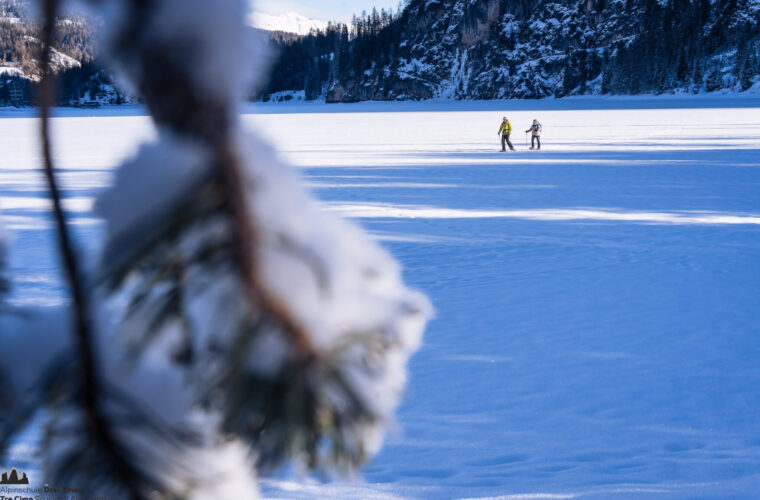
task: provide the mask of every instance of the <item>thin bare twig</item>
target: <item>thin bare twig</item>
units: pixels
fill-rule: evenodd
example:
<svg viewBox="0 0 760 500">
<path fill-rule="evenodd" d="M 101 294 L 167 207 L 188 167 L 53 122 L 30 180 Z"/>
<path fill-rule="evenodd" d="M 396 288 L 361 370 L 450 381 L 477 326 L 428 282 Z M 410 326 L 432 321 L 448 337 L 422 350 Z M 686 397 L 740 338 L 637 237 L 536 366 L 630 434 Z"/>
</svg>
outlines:
<svg viewBox="0 0 760 500">
<path fill-rule="evenodd" d="M 51 66 L 52 43 L 55 35 L 55 22 L 58 9 L 58 0 L 44 0 L 44 20 L 42 32 L 42 56 L 43 76 L 40 88 L 41 133 L 45 175 L 54 210 L 54 216 L 57 229 L 59 248 L 71 291 L 75 320 L 75 328 L 82 381 L 82 402 L 91 430 L 101 446 L 112 458 L 122 481 L 129 490 L 129 496 L 136 500 L 141 498 L 138 488 L 134 483 L 134 470 L 119 450 L 116 441 L 101 412 L 98 402 L 100 391 L 99 376 L 94 353 L 94 337 L 89 315 L 89 299 L 66 220 L 60 189 L 55 174 L 50 136 L 50 112 L 56 92 L 54 75 Z"/>
</svg>

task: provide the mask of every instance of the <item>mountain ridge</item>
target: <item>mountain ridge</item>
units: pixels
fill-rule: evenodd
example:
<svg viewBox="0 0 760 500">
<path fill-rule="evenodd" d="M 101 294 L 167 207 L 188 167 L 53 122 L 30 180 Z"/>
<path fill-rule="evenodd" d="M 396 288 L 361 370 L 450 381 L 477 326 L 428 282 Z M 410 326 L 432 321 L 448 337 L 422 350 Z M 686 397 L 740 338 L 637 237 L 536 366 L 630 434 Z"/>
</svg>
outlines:
<svg viewBox="0 0 760 500">
<path fill-rule="evenodd" d="M 275 82 L 271 91 L 294 90 L 300 80 L 308 98 L 337 102 L 442 98 L 459 99 L 493 99 L 559 97 L 574 95 L 626 94 L 715 91 L 725 89 L 743 91 L 760 85 L 760 0 L 728 0 L 720 3 L 709 0 L 411 0 L 402 13 L 386 23 L 364 18 L 353 24 L 349 41 L 336 29 L 321 46 L 318 39 L 294 41 L 280 58 L 288 60 L 288 50 L 310 56 L 300 75 L 290 74 L 288 82 Z"/>
</svg>

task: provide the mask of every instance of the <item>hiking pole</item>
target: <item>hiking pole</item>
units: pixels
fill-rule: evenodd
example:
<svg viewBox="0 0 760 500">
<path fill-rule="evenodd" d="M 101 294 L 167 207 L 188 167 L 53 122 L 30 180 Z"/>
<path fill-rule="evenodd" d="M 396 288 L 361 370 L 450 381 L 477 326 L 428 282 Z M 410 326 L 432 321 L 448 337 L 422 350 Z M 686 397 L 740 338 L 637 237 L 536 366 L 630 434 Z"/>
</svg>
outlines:
<svg viewBox="0 0 760 500">
<path fill-rule="evenodd" d="M 525 146 L 527 149 L 528 145 L 528 132 L 526 132 L 525 135 Z"/>
</svg>

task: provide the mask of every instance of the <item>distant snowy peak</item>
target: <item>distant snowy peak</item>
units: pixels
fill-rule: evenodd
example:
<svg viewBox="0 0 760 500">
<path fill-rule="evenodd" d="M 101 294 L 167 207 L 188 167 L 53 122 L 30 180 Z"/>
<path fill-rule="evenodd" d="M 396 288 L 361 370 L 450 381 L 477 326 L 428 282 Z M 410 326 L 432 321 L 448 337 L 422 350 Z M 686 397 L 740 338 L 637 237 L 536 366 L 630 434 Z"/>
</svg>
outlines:
<svg viewBox="0 0 760 500">
<path fill-rule="evenodd" d="M 258 12 L 254 12 L 249 17 L 249 23 L 255 27 L 267 31 L 278 31 L 303 35 L 307 35 L 313 30 L 325 30 L 328 24 L 327 22 L 312 19 L 294 12 L 285 13 L 280 15 L 274 15 Z"/>
</svg>

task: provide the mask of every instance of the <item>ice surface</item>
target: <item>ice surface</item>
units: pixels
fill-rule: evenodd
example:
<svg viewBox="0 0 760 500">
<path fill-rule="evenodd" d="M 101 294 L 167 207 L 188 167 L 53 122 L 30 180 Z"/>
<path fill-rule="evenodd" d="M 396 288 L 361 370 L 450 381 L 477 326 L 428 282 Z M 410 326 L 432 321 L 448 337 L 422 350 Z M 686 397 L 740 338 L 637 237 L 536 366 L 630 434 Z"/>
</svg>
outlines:
<svg viewBox="0 0 760 500">
<path fill-rule="evenodd" d="M 332 209 L 353 216 L 381 239 L 404 266 L 406 281 L 430 295 L 438 311 L 419 354 L 412 360 L 409 392 L 399 415 L 399 429 L 357 484 L 323 484 L 286 476 L 262 481 L 264 495 L 279 498 L 512 498 L 754 498 L 760 487 L 760 439 L 756 430 L 760 403 L 760 227 L 760 100 L 703 97 L 550 100 L 512 103 L 416 103 L 331 106 L 305 103 L 256 106 L 261 114 L 244 117 L 274 140 L 280 155 L 301 167 L 313 191 Z M 60 302 L 62 295 L 38 167 L 36 123 L 19 112 L 0 112 L 0 201 L 6 226 L 14 234 L 10 264 L 14 279 L 13 303 Z M 54 120 L 58 159 L 82 247 L 89 255 L 102 226 L 86 208 L 111 180 L 108 168 L 134 153 L 138 141 L 155 136 L 147 119 L 128 110 L 64 111 Z M 519 133 L 512 139 L 519 152 L 500 154 L 494 129 L 505 113 L 517 128 L 537 118 L 544 124 L 544 151 L 528 152 Z M 27 440 L 17 448 L 17 457 L 27 457 Z"/>
</svg>

